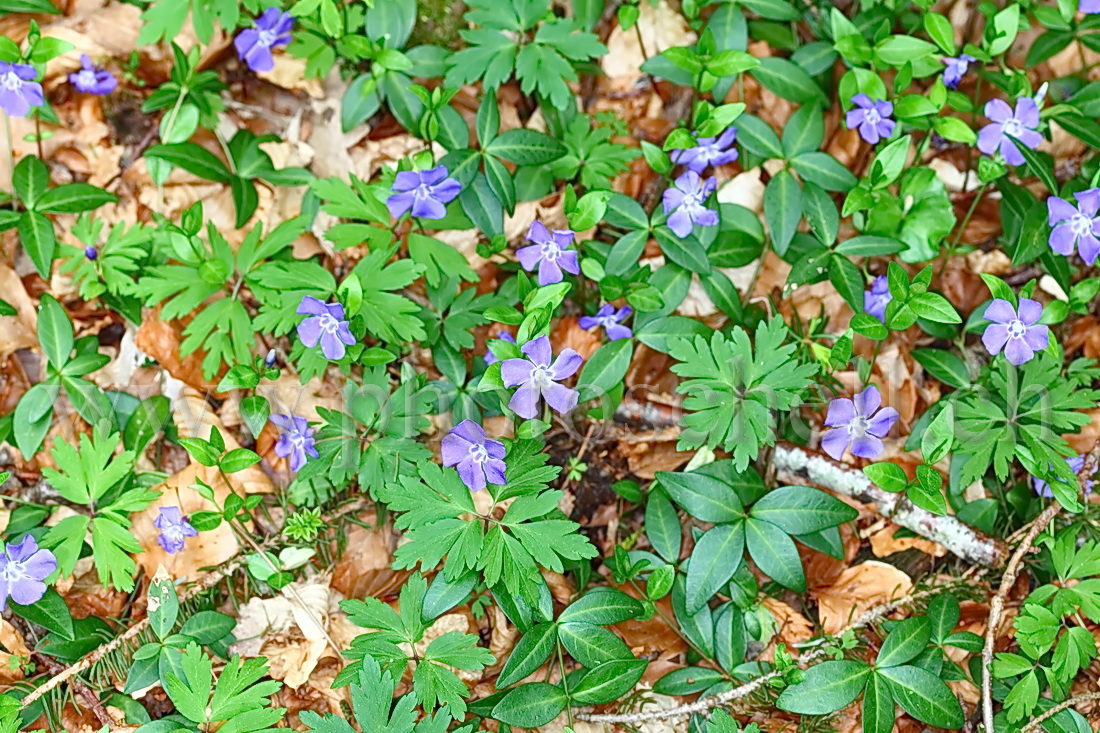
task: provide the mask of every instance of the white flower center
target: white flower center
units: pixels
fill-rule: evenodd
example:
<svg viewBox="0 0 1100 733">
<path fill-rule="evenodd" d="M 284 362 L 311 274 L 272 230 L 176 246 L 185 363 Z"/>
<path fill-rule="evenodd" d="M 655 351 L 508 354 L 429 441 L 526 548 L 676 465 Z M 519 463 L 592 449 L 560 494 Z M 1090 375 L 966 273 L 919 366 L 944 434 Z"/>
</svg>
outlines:
<svg viewBox="0 0 1100 733">
<path fill-rule="evenodd" d="M 1026 330 L 1025 324 L 1020 319 L 1014 319 L 1007 324 L 1007 330 L 1009 338 L 1014 339 L 1022 338 Z"/>
<path fill-rule="evenodd" d="M 865 436 L 869 429 L 869 421 L 867 417 L 859 415 L 856 415 L 848 426 L 849 435 L 854 438 Z"/>
<path fill-rule="evenodd" d="M 876 108 L 872 107 L 865 110 L 864 116 L 866 121 L 872 125 L 876 125 L 883 119 Z"/>
<path fill-rule="evenodd" d="M 543 258 L 552 262 L 559 258 L 562 252 L 556 243 L 551 241 L 552 242 L 546 242 L 541 245 L 541 250 Z"/>
<path fill-rule="evenodd" d="M 1025 128 L 1023 126 L 1020 121 L 1014 118 L 1011 118 L 1005 122 L 1003 126 L 1003 130 L 1004 134 L 1014 137 L 1018 139 Z"/>
<path fill-rule="evenodd" d="M 1077 237 L 1090 233 L 1093 222 L 1089 217 L 1079 212 L 1070 219 L 1069 222 L 1072 230 Z"/>
<path fill-rule="evenodd" d="M 323 332 L 333 334 L 338 330 L 340 323 L 337 319 L 330 314 L 326 313 L 323 315 L 319 316 L 320 320 L 320 327 Z"/>
<path fill-rule="evenodd" d="M 3 570 L 3 578 L 10 583 L 18 581 L 27 576 L 23 562 L 14 561 L 9 559 Z"/>
<path fill-rule="evenodd" d="M 0 75 L 0 87 L 10 90 L 18 90 L 22 85 L 22 81 L 13 70 Z"/>
<path fill-rule="evenodd" d="M 87 87 L 93 87 L 96 83 L 96 74 L 94 70 L 82 69 L 78 74 L 78 81 L 80 86 Z"/>
<path fill-rule="evenodd" d="M 469 457 L 477 463 L 484 463 L 490 458 L 484 445 L 478 444 L 472 444 L 469 450 Z"/>
<path fill-rule="evenodd" d="M 272 30 L 262 29 L 258 31 L 258 43 L 265 47 L 269 47 L 273 45 L 277 37 L 276 33 Z"/>
<path fill-rule="evenodd" d="M 530 380 L 532 385 L 542 390 L 548 388 L 554 383 L 547 367 L 537 366 L 532 370 Z"/>
</svg>

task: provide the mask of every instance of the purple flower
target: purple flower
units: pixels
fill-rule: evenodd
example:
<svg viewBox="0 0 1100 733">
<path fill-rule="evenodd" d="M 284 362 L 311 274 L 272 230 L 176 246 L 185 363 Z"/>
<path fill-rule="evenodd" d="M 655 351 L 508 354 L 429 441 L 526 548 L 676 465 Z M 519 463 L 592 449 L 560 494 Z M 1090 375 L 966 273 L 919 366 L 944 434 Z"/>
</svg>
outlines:
<svg viewBox="0 0 1100 733">
<path fill-rule="evenodd" d="M 107 71 L 94 65 L 89 57 L 85 54 L 81 54 L 81 70 L 69 74 L 69 81 L 78 91 L 98 95 L 106 95 L 112 92 L 117 86 L 117 80 Z"/>
<path fill-rule="evenodd" d="M 885 323 L 885 312 L 887 305 L 892 301 L 892 296 L 889 290 L 887 277 L 880 275 L 872 283 L 871 288 L 865 291 L 864 296 L 864 308 L 866 313 Z"/>
<path fill-rule="evenodd" d="M 318 454 L 312 434 L 312 429 L 305 418 L 288 415 L 271 415 L 270 422 L 284 431 L 280 436 L 275 446 L 276 455 L 283 458 L 289 458 L 289 466 L 292 472 L 298 472 L 307 462 L 307 456 L 317 458 Z"/>
<path fill-rule="evenodd" d="M 0 108 L 11 117 L 25 117 L 30 111 L 31 107 L 42 106 L 45 102 L 41 84 L 33 80 L 38 76 L 34 66 L 22 64 L 16 64 L 0 61 Z"/>
<path fill-rule="evenodd" d="M 610 340 L 615 340 L 632 337 L 632 330 L 628 327 L 620 324 L 631 315 L 632 309 L 628 306 L 624 306 L 616 310 L 612 304 L 605 304 L 600 307 L 595 316 L 583 316 L 579 318 L 579 326 L 587 331 L 598 326 L 602 326 Z"/>
<path fill-rule="evenodd" d="M 890 101 L 882 100 L 873 100 L 865 93 L 860 93 L 850 98 L 855 107 L 847 112 L 846 119 L 846 126 L 850 129 L 858 129 L 861 137 L 870 144 L 875 145 L 879 140 L 889 138 L 895 128 L 895 121 L 889 118 L 893 112 L 893 106 Z"/>
<path fill-rule="evenodd" d="M 1022 97 L 1017 100 L 1014 112 L 1003 99 L 991 99 L 985 106 L 983 114 L 993 122 L 979 131 L 977 147 L 984 154 L 993 155 L 998 149 L 1005 162 L 1011 165 L 1023 165 L 1025 159 L 1010 136 L 1018 140 L 1030 149 L 1036 149 L 1043 139 L 1041 134 L 1036 131 L 1040 123 L 1040 114 L 1035 99 L 1031 97 Z"/>
<path fill-rule="evenodd" d="M 1047 482 L 1037 477 L 1032 477 L 1032 485 L 1037 495 L 1047 498 L 1053 498 L 1053 491 Z M 1079 474 L 1084 467 L 1085 455 L 1079 455 L 1075 457 L 1069 457 L 1065 459 L 1068 464 L 1075 474 Z M 1085 493 L 1091 493 L 1094 482 L 1088 479 L 1083 486 Z"/>
<path fill-rule="evenodd" d="M 946 67 L 943 73 L 943 80 L 946 87 L 950 89 L 955 89 L 968 70 L 969 64 L 978 60 L 968 54 L 963 53 L 956 57 L 950 57 L 942 59 Z"/>
<path fill-rule="evenodd" d="M 822 441 L 822 449 L 835 460 L 840 460 L 849 446 L 853 456 L 870 459 L 878 457 L 884 450 L 882 438 L 887 434 L 899 417 L 897 410 L 891 407 L 880 408 L 881 400 L 878 388 L 872 385 L 852 398 L 838 398 L 830 401 L 824 425 L 833 428 L 825 432 Z"/>
<path fill-rule="evenodd" d="M 709 166 L 718 167 L 735 161 L 738 157 L 738 151 L 733 145 L 735 141 L 737 131 L 736 127 L 729 127 L 719 137 L 698 138 L 696 147 L 684 149 L 675 149 L 670 152 L 672 163 L 685 165 L 689 170 L 701 173 Z"/>
<path fill-rule="evenodd" d="M 487 349 L 483 357 L 486 365 L 490 365 L 498 361 L 498 359 L 491 351 Z M 502 332 L 497 338 L 503 341 L 514 344 L 516 343 L 514 336 L 508 332 Z"/>
<path fill-rule="evenodd" d="M 538 413 L 538 403 L 541 396 L 556 412 L 567 413 L 576 406 L 579 396 L 577 391 L 558 383 L 574 374 L 581 365 L 582 357 L 572 348 L 565 348 L 553 362 L 549 338 L 544 335 L 525 343 L 520 349 L 528 358 L 507 359 L 502 364 L 501 375 L 505 386 L 518 388 L 509 402 L 509 408 L 518 415 L 526 419 L 534 418 Z"/>
<path fill-rule="evenodd" d="M 448 169 L 443 165 L 425 171 L 402 171 L 397 174 L 391 189 L 394 193 L 388 197 L 386 204 L 391 215 L 396 219 L 410 211 L 413 217 L 429 219 L 442 219 L 446 213 L 445 205 L 457 197 L 461 190 L 461 185 L 456 179 L 448 177 Z"/>
<path fill-rule="evenodd" d="M 275 349 L 271 347 L 265 356 L 264 361 L 264 366 L 269 369 L 275 367 L 277 360 L 277 354 Z"/>
<path fill-rule="evenodd" d="M 177 506 L 160 507 L 157 517 L 154 521 L 154 526 L 161 531 L 157 541 L 163 549 L 170 554 L 175 554 L 183 549 L 185 538 L 198 536 L 198 532 L 190 523 Z"/>
<path fill-rule="evenodd" d="M 1074 194 L 1079 206 L 1075 207 L 1067 201 L 1053 195 L 1047 199 L 1048 215 L 1049 224 L 1054 227 L 1049 239 L 1049 244 L 1052 250 L 1062 255 L 1071 256 L 1076 246 L 1079 250 L 1082 260 L 1089 265 L 1094 264 L 1100 251 L 1100 240 L 1096 239 L 1100 232 L 1100 217 L 1096 216 L 1100 208 L 1100 188 L 1093 188 Z"/>
<path fill-rule="evenodd" d="M 93 246 L 89 245 L 84 248 L 84 253 L 85 257 L 89 260 L 94 261 L 98 258 L 98 250 Z"/>
<path fill-rule="evenodd" d="M 255 27 L 246 29 L 240 32 L 234 42 L 239 57 L 253 72 L 268 72 L 274 68 L 272 48 L 288 45 L 291 40 L 291 30 L 296 19 L 288 13 L 282 12 L 277 8 L 271 6 L 255 22 Z"/>
<path fill-rule="evenodd" d="M 521 265 L 528 271 L 533 271 L 538 266 L 538 282 L 541 287 L 563 281 L 563 270 L 575 275 L 580 274 L 577 251 L 568 249 L 573 242 L 575 234 L 571 229 L 549 231 L 540 221 L 535 221 L 530 227 L 526 240 L 535 243 L 516 250 L 516 255 Z"/>
<path fill-rule="evenodd" d="M 443 438 L 441 446 L 444 466 L 456 466 L 460 477 L 465 485 L 472 491 L 479 491 L 486 487 L 487 482 L 500 485 L 505 484 L 505 447 L 501 442 L 488 439 L 483 428 L 472 420 L 467 419 L 458 424 Z"/>
<path fill-rule="evenodd" d="M 45 593 L 47 587 L 43 581 L 57 569 L 57 560 L 51 551 L 39 548 L 34 538 L 28 534 L 17 544 L 7 543 L 5 553 L 0 554 L 0 611 L 6 610 L 8 598 L 20 605 L 28 605 L 37 602 Z"/>
<path fill-rule="evenodd" d="M 688 170 L 675 180 L 674 186 L 665 190 L 662 199 L 664 213 L 668 216 L 667 225 L 678 237 L 683 238 L 691 234 L 695 226 L 713 226 L 719 223 L 718 213 L 705 207 L 705 201 L 718 185 L 715 177 L 711 177 L 704 182 L 694 170 Z"/>
<path fill-rule="evenodd" d="M 1009 302 L 1003 299 L 994 299 L 987 308 L 984 314 L 984 319 L 991 322 L 984 332 L 981 340 L 991 355 L 995 356 L 1003 349 L 1006 357 L 1011 364 L 1018 366 L 1031 360 L 1034 356 L 1034 352 L 1046 348 L 1049 341 L 1047 325 L 1036 325 L 1042 314 L 1042 305 L 1036 301 L 1020 297 L 1018 313 Z"/>
<path fill-rule="evenodd" d="M 333 360 L 342 359 L 346 352 L 346 345 L 354 344 L 355 340 L 348 327 L 348 321 L 344 320 L 344 307 L 339 303 L 330 304 L 310 296 L 304 296 L 297 310 L 297 314 L 307 314 L 312 316 L 303 320 L 297 327 L 297 332 L 303 344 L 308 348 L 314 348 L 320 341 L 323 355 L 328 359 Z"/>
<path fill-rule="evenodd" d="M 1084 14 L 1095 14 L 1100 13 L 1100 0 L 1080 0 L 1078 10 Z"/>
</svg>

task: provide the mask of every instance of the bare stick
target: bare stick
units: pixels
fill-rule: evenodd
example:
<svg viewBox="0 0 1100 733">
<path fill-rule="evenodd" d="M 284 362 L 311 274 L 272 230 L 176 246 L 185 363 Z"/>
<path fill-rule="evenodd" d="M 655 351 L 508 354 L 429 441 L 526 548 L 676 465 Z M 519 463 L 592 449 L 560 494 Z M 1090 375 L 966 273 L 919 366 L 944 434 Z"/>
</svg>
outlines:
<svg viewBox="0 0 1100 733">
<path fill-rule="evenodd" d="M 1061 505 L 1055 502 L 1046 508 L 1036 519 L 1009 561 L 996 594 L 991 601 L 982 656 L 982 709 L 984 730 L 988 733 L 994 732 L 991 668 L 997 629 L 1000 622 L 1006 597 L 1011 588 L 1015 584 L 1020 563 L 1038 536 L 1061 510 Z"/>
<path fill-rule="evenodd" d="M 698 701 L 667 710 L 646 711 L 624 714 L 602 714 L 582 713 L 576 717 L 581 720 L 597 723 L 636 725 L 644 722 L 682 717 L 698 713 L 703 713 L 737 699 L 743 698 L 760 688 L 782 673 L 774 671 L 752 680 L 738 687 Z M 940 594 L 946 591 L 950 586 L 940 586 L 911 594 L 867 610 L 838 635 L 865 627 L 881 619 L 901 607 L 919 599 Z M 819 647 L 803 657 L 799 661 L 808 663 L 827 655 L 825 647 Z"/>
<path fill-rule="evenodd" d="M 1066 700 L 1052 707 L 1037 717 L 1030 721 L 1026 727 L 1022 729 L 1021 733 L 1033 733 L 1039 730 L 1042 723 L 1067 708 L 1074 706 L 1078 704 L 1095 700 L 1100 700 L 1100 690 L 1088 693 L 1084 693 Z"/>
<path fill-rule="evenodd" d="M 996 568 L 1003 566 L 1009 550 L 1003 541 L 990 537 L 949 515 L 937 515 L 919 508 L 908 501 L 901 501 L 902 495 L 887 492 L 873 485 L 863 472 L 796 446 L 779 444 L 775 449 L 772 461 L 778 480 L 785 483 L 810 484 L 822 487 L 874 506 L 877 512 L 897 524 L 940 544 L 958 557 L 983 566 Z"/>
</svg>

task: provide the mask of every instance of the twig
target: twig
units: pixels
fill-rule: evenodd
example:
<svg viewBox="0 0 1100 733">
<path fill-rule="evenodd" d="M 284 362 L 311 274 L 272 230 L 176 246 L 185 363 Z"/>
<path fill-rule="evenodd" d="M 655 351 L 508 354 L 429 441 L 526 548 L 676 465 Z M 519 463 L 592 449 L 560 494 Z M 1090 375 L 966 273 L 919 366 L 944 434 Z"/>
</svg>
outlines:
<svg viewBox="0 0 1100 733">
<path fill-rule="evenodd" d="M 668 710 L 644 711 L 626 714 L 600 714 L 582 713 L 576 717 L 581 720 L 596 723 L 635 725 L 646 722 L 687 716 L 698 713 L 703 713 L 737 699 L 745 697 L 781 675 L 781 671 L 775 670 L 728 691 Z M 900 607 L 925 597 L 937 595 L 946 591 L 945 585 L 914 593 L 867 610 L 836 636 L 865 627 L 883 618 Z M 829 654 L 824 647 L 819 647 L 799 660 L 806 664 Z"/>
<path fill-rule="evenodd" d="M 1022 729 L 1021 733 L 1032 733 L 1039 730 L 1042 723 L 1065 709 L 1076 705 L 1080 703 L 1096 700 L 1100 700 L 1100 690 L 1095 692 L 1085 693 L 1068 699 L 1050 708 L 1037 717 L 1032 720 Z"/>
<path fill-rule="evenodd" d="M 141 634 L 150 625 L 150 618 L 146 616 L 120 636 L 88 653 L 71 666 L 56 674 L 22 699 L 20 708 L 24 709 L 53 689 L 89 668 L 108 655 L 127 644 Z M 180 594 L 180 601 L 186 601 L 214 587 L 222 580 L 243 566 L 245 562 L 238 549 L 237 556 L 200 578 L 198 582 Z M 341 509 L 327 520 L 330 524 L 345 515 L 362 509 L 363 502 L 357 501 Z M 274 544 L 283 534 L 278 534 L 263 545 L 264 549 Z"/>
<path fill-rule="evenodd" d="M 984 730 L 988 733 L 994 732 L 991 667 L 998 626 L 1000 622 L 1006 597 L 1011 588 L 1015 584 L 1020 563 L 1038 536 L 1061 510 L 1061 505 L 1056 502 L 1046 508 L 1036 519 L 1009 561 L 996 594 L 991 601 L 982 656 L 982 709 Z"/>
<path fill-rule="evenodd" d="M 818 485 L 865 503 L 873 504 L 877 512 L 897 524 L 938 543 L 960 558 L 988 567 L 1002 567 L 1008 553 L 1007 546 L 1000 540 L 992 538 L 949 515 L 936 515 L 900 500 L 901 495 L 884 491 L 873 485 L 863 473 L 796 446 L 778 444 L 775 449 L 772 462 L 780 482 Z"/>
<path fill-rule="evenodd" d="M 101 725 L 105 726 L 110 731 L 116 731 L 116 724 L 95 692 L 82 680 L 74 677 L 71 682 L 74 691 L 83 698 Z M 35 651 L 34 655 L 49 671 L 56 672 L 63 670 L 63 666 L 47 655 Z"/>
</svg>

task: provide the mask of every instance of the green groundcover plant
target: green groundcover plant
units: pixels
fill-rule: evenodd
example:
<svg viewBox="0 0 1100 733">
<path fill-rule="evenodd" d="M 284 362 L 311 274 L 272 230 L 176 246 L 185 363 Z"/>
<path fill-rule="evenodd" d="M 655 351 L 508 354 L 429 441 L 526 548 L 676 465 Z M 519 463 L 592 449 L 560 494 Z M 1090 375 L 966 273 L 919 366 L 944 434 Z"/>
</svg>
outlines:
<svg viewBox="0 0 1100 733">
<path fill-rule="evenodd" d="M 1092 728 L 1075 704 L 1099 650 L 1100 524 L 1089 500 L 1100 450 L 1079 450 L 1100 398 L 1100 368 L 1075 334 L 1095 328 L 1100 287 L 1100 83 L 1092 80 L 1100 47 L 1100 1 L 982 2 L 966 7 L 966 27 L 929 0 L 835 4 L 787 0 L 469 0 L 452 8 L 414 0 L 136 0 L 142 23 L 132 57 L 91 58 L 44 29 L 63 10 L 48 0 L 0 0 L 0 12 L 29 30 L 0 40 L 0 106 L 6 118 L 10 179 L 0 182 L 4 258 L 35 286 L 38 365 L 0 423 L 9 511 L 0 554 L 0 608 L 28 642 L 30 658 L 6 651 L 23 681 L 0 694 L 0 731 L 60 727 L 66 703 L 92 710 L 105 731 L 254 733 L 290 726 L 321 733 L 444 733 L 604 724 L 635 731 L 660 718 L 695 733 L 748 733 L 769 719 L 801 731 L 829 731 L 852 714 L 869 733 L 889 733 L 903 716 L 935 729 L 1084 733 Z M 289 712 L 266 659 L 236 652 L 235 616 L 249 599 L 283 597 L 309 617 L 297 583 L 330 567 L 357 511 L 370 508 L 401 535 L 391 565 L 409 576 L 396 598 L 352 597 L 339 605 L 357 631 L 330 686 L 351 700 L 339 713 Z M 815 620 L 805 559 L 815 552 L 843 561 L 857 512 L 853 498 L 955 553 L 890 606 L 853 614 L 843 631 L 788 648 L 765 601 L 784 600 Z M 329 177 L 275 162 L 280 135 L 237 125 L 241 89 L 286 62 L 343 94 L 330 101 L 341 131 L 402 128 L 416 145 L 367 176 Z M 82 324 L 88 304 L 128 330 L 156 318 L 181 324 L 173 359 L 195 359 L 214 407 L 234 400 L 241 425 L 190 434 L 177 425 L 170 396 L 103 384 L 110 357 Z M 64 122 L 55 108 L 75 95 L 138 105 L 150 132 L 129 161 L 158 203 L 135 221 L 118 221 L 119 175 L 102 187 L 56 175 L 42 146 Z M 687 466 L 613 484 L 622 534 L 599 535 L 573 510 L 594 434 L 673 427 Z M 216 530 L 239 540 L 241 556 L 201 579 L 143 575 L 137 517 L 149 515 L 165 555 L 187 552 Z M 595 103 L 612 37 L 635 40 L 643 58 L 633 90 L 665 106 L 655 127 Z M 691 651 L 665 674 L 624 642 L 621 626 L 659 618 Z M 227 237 L 202 200 L 169 214 L 162 203 L 172 175 L 225 189 L 240 238 Z M 122 619 L 77 613 L 58 588 L 80 566 L 127 601 Z M 339 384 L 342 406 L 305 414 L 269 401 L 271 384 L 324 377 Z M 508 619 L 516 640 L 504 656 L 479 634 L 436 631 L 436 620 L 457 608 Z M 934 388 L 903 420 L 898 385 L 881 355 L 897 343 Z M 652 418 L 631 367 L 649 358 L 667 367 L 673 419 Z M 944 270 L 980 249 L 1000 256 L 999 275 L 980 272 L 980 293 L 949 289 Z M 1018 609 L 986 639 L 960 627 L 961 602 L 1000 615 L 1011 588 Z M 812 286 L 838 296 L 835 309 L 804 318 L 781 299 Z M 206 478 L 166 490 L 165 450 L 202 467 Z M 261 193 L 298 189 L 297 208 L 279 220 L 260 219 Z M 806 477 L 776 469 L 780 455 L 803 454 L 828 469 Z M 730 178 L 756 170 L 762 203 L 750 209 Z M 965 568 L 969 542 L 1001 549 L 993 568 Z M 143 53 L 156 44 L 172 59 L 165 77 L 143 73 Z M 275 468 L 276 491 L 250 494 L 243 472 Z M 654 25 L 676 21 L 684 44 L 652 47 Z M 975 215 L 998 218 L 999 235 L 967 241 Z M 32 152 L 16 151 L 11 124 L 33 119 Z M 752 295 L 766 265 L 784 274 L 767 298 Z M 594 344 L 583 356 L 561 334 L 567 322 Z M 203 498 L 206 509 L 184 514 L 180 492 Z M 0 318 L 17 315 L 13 294 L 0 292 Z M 53 429 L 64 420 L 88 428 L 70 440 Z M 1047 62 L 1080 53 L 1063 76 Z M 23 491 L 36 457 L 41 490 Z M 1007 549 L 1020 547 L 997 591 Z"/>
</svg>

